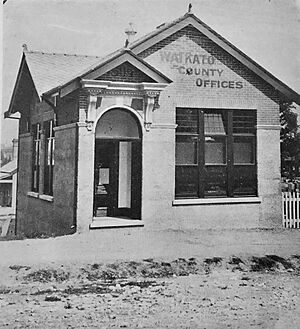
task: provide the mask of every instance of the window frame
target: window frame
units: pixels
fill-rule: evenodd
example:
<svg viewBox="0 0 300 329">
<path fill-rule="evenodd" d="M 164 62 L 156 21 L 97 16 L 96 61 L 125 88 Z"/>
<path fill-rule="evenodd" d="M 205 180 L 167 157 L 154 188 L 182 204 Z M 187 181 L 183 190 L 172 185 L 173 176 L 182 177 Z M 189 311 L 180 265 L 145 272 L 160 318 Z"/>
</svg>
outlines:
<svg viewBox="0 0 300 329">
<path fill-rule="evenodd" d="M 175 199 L 198 198 L 227 198 L 257 196 L 257 144 L 256 131 L 257 111 L 252 109 L 232 109 L 192 108 L 176 107 L 176 123 L 177 123 L 175 144 L 179 136 L 197 136 L 197 141 L 198 145 L 197 152 L 197 164 L 192 165 L 176 163 L 177 155 L 175 150 Z M 225 159 L 224 163 L 205 163 L 205 151 L 207 139 L 212 136 L 225 142 L 223 151 Z M 235 139 L 244 140 L 251 144 L 251 157 L 253 157 L 252 163 L 234 163 L 234 143 Z M 225 133 L 213 133 L 205 131 L 205 114 L 214 113 L 221 114 L 224 127 Z M 197 190 L 189 190 L 188 182 L 185 189 L 184 171 L 189 172 L 183 167 L 188 167 L 197 166 L 197 175 L 194 174 L 194 179 Z M 187 126 L 180 126 L 180 120 L 184 122 L 184 111 L 190 110 L 190 117 L 194 117 L 195 123 L 195 112 L 197 117 L 197 132 L 189 132 Z M 212 175 L 207 174 L 207 171 L 214 170 L 217 176 L 223 177 L 225 184 L 218 186 L 215 193 L 207 187 L 213 180 L 210 183 L 206 176 L 212 178 Z M 248 167 L 251 173 L 249 180 L 245 179 L 242 182 L 241 177 L 245 178 L 245 169 Z M 237 121 L 238 116 L 242 117 L 242 122 L 240 127 L 236 124 L 240 122 Z M 237 180 L 236 172 L 241 173 Z M 190 176 L 192 171 L 186 175 L 191 180 Z M 195 128 L 193 122 L 191 130 Z M 248 180 L 248 186 L 243 187 L 243 183 L 247 185 Z M 246 115 L 247 111 L 249 115 Z"/>
<path fill-rule="evenodd" d="M 54 128 L 55 124 L 54 120 L 49 120 L 44 122 L 44 182 L 43 193 L 46 195 L 53 196 L 53 183 L 54 163 L 54 157 L 55 141 L 55 137 Z"/>
<path fill-rule="evenodd" d="M 32 150 L 32 174 L 31 191 L 34 192 L 39 192 L 40 175 L 41 146 L 41 134 L 42 132 L 40 123 L 36 123 L 31 126 L 32 128 L 33 141 L 32 144 L 33 149 Z"/>
</svg>

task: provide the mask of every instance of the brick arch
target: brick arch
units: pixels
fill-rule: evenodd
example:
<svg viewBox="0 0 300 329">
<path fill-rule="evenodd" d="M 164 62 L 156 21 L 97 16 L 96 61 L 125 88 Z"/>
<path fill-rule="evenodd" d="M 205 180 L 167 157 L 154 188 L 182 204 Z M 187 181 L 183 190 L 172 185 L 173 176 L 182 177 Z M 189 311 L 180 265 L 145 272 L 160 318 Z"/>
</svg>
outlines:
<svg viewBox="0 0 300 329">
<path fill-rule="evenodd" d="M 139 132 L 139 137 L 142 138 L 144 130 L 143 126 L 143 120 L 141 116 L 133 109 L 130 107 L 124 105 L 120 106 L 115 105 L 110 107 L 109 107 L 102 111 L 101 112 L 97 117 L 95 121 L 94 128 L 94 134 L 97 139 L 97 127 L 98 127 L 101 120 L 105 115 L 111 111 L 118 110 L 123 111 L 128 113 L 132 116 L 135 121 L 136 125 L 137 123 L 138 134 Z"/>
</svg>

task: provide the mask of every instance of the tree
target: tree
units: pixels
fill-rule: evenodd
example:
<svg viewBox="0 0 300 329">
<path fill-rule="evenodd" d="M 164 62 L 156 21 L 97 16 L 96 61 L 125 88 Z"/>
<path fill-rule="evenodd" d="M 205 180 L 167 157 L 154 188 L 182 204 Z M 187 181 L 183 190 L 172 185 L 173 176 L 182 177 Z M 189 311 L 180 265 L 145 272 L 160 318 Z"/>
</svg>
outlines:
<svg viewBox="0 0 300 329">
<path fill-rule="evenodd" d="M 300 135 L 298 132 L 297 115 L 294 111 L 295 107 L 291 102 L 281 102 L 280 107 L 280 118 L 281 130 L 280 134 L 281 148 L 281 167 L 282 175 L 289 176 L 287 177 L 292 178 L 296 175 L 298 175 L 298 160 L 300 153 Z"/>
</svg>

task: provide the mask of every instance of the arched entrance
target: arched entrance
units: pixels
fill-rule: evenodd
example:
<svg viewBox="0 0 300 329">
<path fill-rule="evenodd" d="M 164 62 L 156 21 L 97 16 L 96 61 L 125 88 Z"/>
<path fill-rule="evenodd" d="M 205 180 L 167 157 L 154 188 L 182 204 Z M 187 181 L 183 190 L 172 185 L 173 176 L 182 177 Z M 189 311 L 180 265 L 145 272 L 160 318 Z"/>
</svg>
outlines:
<svg viewBox="0 0 300 329">
<path fill-rule="evenodd" d="M 94 177 L 94 217 L 120 217 L 134 219 L 141 219 L 141 196 L 142 146 L 141 126 L 136 116 L 128 110 L 123 108 L 114 108 L 109 110 L 102 115 L 97 123 L 95 131 L 95 164 L 94 168 L 95 172 Z"/>
</svg>

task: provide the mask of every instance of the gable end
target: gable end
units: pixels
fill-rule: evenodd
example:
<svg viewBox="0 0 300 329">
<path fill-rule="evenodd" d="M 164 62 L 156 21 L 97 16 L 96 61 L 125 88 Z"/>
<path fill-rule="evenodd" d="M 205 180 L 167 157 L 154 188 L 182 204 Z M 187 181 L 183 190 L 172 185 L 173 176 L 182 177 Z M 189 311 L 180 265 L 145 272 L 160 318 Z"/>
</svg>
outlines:
<svg viewBox="0 0 300 329">
<path fill-rule="evenodd" d="M 131 82 L 135 83 L 150 82 L 152 83 L 155 82 L 154 80 L 143 72 L 139 70 L 129 62 L 124 62 L 124 63 L 105 73 L 96 79 L 97 80 L 115 81 L 122 82 Z"/>
<path fill-rule="evenodd" d="M 167 58 L 168 53 L 164 55 L 163 48 L 184 36 L 188 38 L 202 48 L 214 58 L 219 61 L 240 76 L 275 102 L 278 103 L 280 98 L 280 93 L 271 85 L 226 51 L 198 30 L 193 25 L 188 25 L 175 33 L 139 53 L 138 56 L 147 61 L 147 58 L 156 52 L 160 52 L 161 56 L 166 60 L 172 60 L 171 56 Z M 189 56 L 189 53 L 183 51 L 177 57 L 178 62 L 175 60 L 174 64 L 184 66 L 186 69 L 190 66 L 194 66 L 193 57 Z"/>
</svg>

